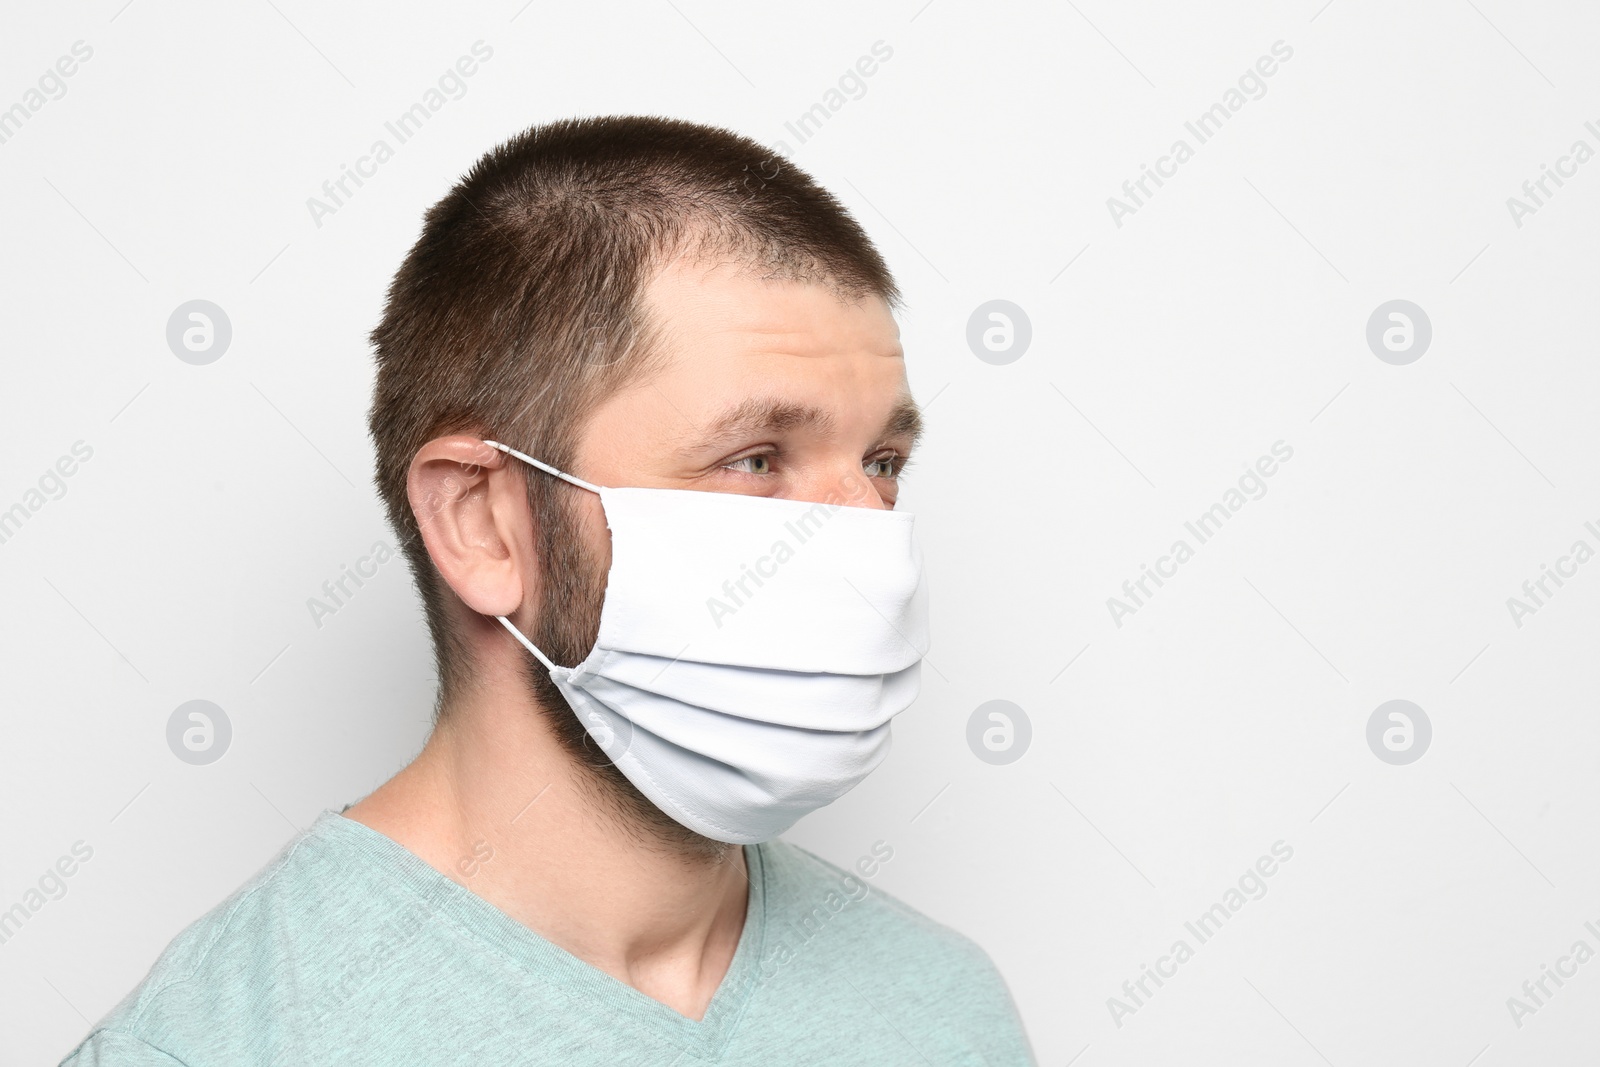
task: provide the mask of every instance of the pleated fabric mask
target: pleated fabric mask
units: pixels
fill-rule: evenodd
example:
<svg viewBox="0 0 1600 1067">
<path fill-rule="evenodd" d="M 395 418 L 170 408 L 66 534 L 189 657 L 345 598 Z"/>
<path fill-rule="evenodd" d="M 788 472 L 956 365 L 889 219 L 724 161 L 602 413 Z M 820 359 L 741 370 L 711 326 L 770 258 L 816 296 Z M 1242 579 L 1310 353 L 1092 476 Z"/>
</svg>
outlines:
<svg viewBox="0 0 1600 1067">
<path fill-rule="evenodd" d="M 919 691 L 921 661 L 928 648 L 928 596 L 911 513 L 814 502 L 691 490 L 601 487 L 568 474 L 496 441 L 491 446 L 600 497 L 611 536 L 612 557 L 596 643 L 586 658 L 573 668 L 555 664 L 504 616 L 496 617 L 543 665 L 594 741 L 645 796 L 680 823 L 709 838 L 742 845 L 768 840 L 849 791 L 882 762 L 890 748 L 890 719 L 910 705 Z"/>
</svg>

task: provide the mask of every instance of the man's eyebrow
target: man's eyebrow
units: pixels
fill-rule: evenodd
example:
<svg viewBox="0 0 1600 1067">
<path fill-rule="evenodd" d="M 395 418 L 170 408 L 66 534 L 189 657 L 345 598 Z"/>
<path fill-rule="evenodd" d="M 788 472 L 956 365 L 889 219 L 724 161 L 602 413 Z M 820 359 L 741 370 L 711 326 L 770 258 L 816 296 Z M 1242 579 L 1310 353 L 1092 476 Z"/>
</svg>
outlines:
<svg viewBox="0 0 1600 1067">
<path fill-rule="evenodd" d="M 820 436 L 829 437 L 837 433 L 837 420 L 831 412 L 818 407 L 777 398 L 750 398 L 730 407 L 679 449 L 680 454 L 689 457 L 741 439 L 765 433 L 780 433 L 802 427 L 810 428 Z M 882 439 L 908 438 L 907 452 L 922 435 L 924 427 L 920 410 L 909 395 L 902 395 L 888 416 L 881 431 Z"/>
<path fill-rule="evenodd" d="M 728 408 L 682 447 L 679 453 L 689 456 L 758 434 L 783 432 L 804 426 L 810 427 L 823 436 L 831 436 L 836 430 L 836 421 L 830 412 L 817 407 L 777 398 L 750 398 Z"/>
<path fill-rule="evenodd" d="M 911 396 L 903 394 L 892 411 L 884 426 L 883 435 L 885 439 L 906 437 L 908 453 L 915 446 L 923 434 L 925 428 L 920 409 Z"/>
</svg>

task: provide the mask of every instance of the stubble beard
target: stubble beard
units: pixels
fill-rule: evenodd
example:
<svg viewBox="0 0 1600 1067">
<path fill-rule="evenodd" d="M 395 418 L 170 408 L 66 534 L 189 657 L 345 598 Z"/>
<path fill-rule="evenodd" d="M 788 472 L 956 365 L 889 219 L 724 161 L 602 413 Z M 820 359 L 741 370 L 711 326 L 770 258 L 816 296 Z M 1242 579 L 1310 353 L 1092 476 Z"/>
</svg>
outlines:
<svg viewBox="0 0 1600 1067">
<path fill-rule="evenodd" d="M 538 661 L 528 655 L 523 669 L 534 699 L 579 772 L 577 779 L 597 814 L 647 848 L 697 866 L 729 862 L 735 846 L 705 836 L 679 823 L 643 794 L 608 757 Z M 586 541 L 582 524 L 567 494 L 581 492 L 575 488 L 543 502 L 541 516 L 542 544 L 538 545 L 546 605 L 532 635 L 533 643 L 558 664 L 575 665 L 585 659 L 597 641 L 607 582 L 607 567 Z"/>
</svg>

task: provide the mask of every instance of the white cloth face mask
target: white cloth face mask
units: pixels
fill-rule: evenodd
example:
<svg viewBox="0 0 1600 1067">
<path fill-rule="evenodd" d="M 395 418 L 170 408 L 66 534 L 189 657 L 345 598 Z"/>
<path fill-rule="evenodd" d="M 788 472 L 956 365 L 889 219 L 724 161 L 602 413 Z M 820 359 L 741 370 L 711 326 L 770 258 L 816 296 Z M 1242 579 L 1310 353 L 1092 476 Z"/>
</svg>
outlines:
<svg viewBox="0 0 1600 1067">
<path fill-rule="evenodd" d="M 911 513 L 697 490 L 601 487 L 569 475 L 496 441 L 489 445 L 600 497 L 611 536 L 611 561 L 596 644 L 575 668 L 554 664 L 504 616 L 496 617 L 543 665 L 594 741 L 645 796 L 680 823 L 709 838 L 741 845 L 769 840 L 852 789 L 885 758 L 890 747 L 890 719 L 911 704 L 919 691 L 921 659 L 928 649 L 927 592 Z"/>
</svg>

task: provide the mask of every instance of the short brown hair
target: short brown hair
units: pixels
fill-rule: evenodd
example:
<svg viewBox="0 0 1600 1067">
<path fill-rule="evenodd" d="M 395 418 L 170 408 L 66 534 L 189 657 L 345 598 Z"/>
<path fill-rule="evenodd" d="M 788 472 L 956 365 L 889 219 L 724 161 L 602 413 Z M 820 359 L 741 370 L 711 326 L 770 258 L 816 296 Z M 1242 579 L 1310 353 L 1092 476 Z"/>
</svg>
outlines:
<svg viewBox="0 0 1600 1067">
<path fill-rule="evenodd" d="M 610 116 L 559 121 L 531 128 L 488 152 L 426 215 L 421 234 L 391 281 L 382 319 L 371 333 L 378 368 L 368 427 L 376 448 L 376 480 L 391 524 L 415 576 L 433 640 L 440 687 L 437 712 L 472 672 L 467 651 L 448 623 L 445 586 L 429 558 L 407 495 L 407 472 L 417 451 L 431 439 L 455 433 L 491 436 L 562 468 L 570 462 L 580 428 L 598 401 L 647 370 L 658 353 L 642 304 L 643 289 L 664 264 L 681 256 L 728 256 L 767 277 L 826 284 L 845 297 L 875 294 L 897 308 L 901 295 L 871 240 L 837 200 L 797 166 L 749 138 L 718 128 L 658 117 Z M 528 480 L 537 554 L 546 573 L 560 550 L 540 540 L 561 523 L 549 478 Z"/>
</svg>

